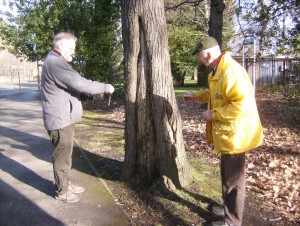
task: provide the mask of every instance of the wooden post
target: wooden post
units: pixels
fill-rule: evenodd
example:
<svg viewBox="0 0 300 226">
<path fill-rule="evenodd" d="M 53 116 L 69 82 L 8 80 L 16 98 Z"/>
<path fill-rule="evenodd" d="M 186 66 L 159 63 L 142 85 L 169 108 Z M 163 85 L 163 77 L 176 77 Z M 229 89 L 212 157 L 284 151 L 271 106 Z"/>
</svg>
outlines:
<svg viewBox="0 0 300 226">
<path fill-rule="evenodd" d="M 37 58 L 37 73 L 38 87 L 39 92 L 40 90 L 40 79 L 39 66 L 39 62 Z"/>
<path fill-rule="evenodd" d="M 21 90 L 21 86 L 20 77 L 20 73 L 18 69 L 17 75 L 18 74 L 19 88 L 19 90 Z"/>
</svg>

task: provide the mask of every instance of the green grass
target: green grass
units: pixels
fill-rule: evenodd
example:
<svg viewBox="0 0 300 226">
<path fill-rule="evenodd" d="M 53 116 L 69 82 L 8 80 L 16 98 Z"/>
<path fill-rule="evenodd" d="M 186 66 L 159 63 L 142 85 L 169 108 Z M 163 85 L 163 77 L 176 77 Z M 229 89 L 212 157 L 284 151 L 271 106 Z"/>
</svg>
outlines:
<svg viewBox="0 0 300 226">
<path fill-rule="evenodd" d="M 83 115 L 81 121 L 76 124 L 77 127 L 85 128 L 85 135 L 89 134 L 88 135 L 88 139 L 89 139 L 87 143 L 91 143 L 95 146 L 109 146 L 115 148 L 119 152 L 124 153 L 124 147 L 125 143 L 123 130 L 119 129 L 114 129 L 115 125 L 108 120 L 106 115 L 99 111 L 93 110 L 85 110 Z"/>
<path fill-rule="evenodd" d="M 97 123 L 101 120 L 105 120 L 106 118 L 106 116 L 101 114 L 98 113 L 100 112 L 94 111 L 88 111 L 84 110 L 84 116 L 83 114 L 81 122 L 78 124 L 82 124 L 82 125 L 86 124 L 91 125 Z"/>
<path fill-rule="evenodd" d="M 189 163 L 192 169 L 192 175 L 194 180 L 193 182 L 195 187 L 199 188 L 199 192 L 202 196 L 209 197 L 215 200 L 220 202 L 221 192 L 221 182 L 219 170 L 219 166 L 213 165 L 206 163 L 204 159 L 198 158 L 193 158 L 189 160 Z M 177 193 L 179 196 L 187 198 L 185 199 L 191 200 L 196 199 L 191 194 L 183 190 L 178 190 Z"/>
<path fill-rule="evenodd" d="M 174 85 L 174 89 L 176 98 L 182 98 L 185 93 L 190 92 L 197 92 L 201 89 L 203 89 L 203 87 L 199 87 L 197 84 L 197 81 L 193 80 L 185 80 L 184 86 L 180 86 Z"/>
<path fill-rule="evenodd" d="M 166 206 L 166 210 L 172 210 L 173 213 L 181 218 L 183 222 L 187 222 L 190 226 L 194 219 L 198 219 L 204 216 L 208 219 L 215 220 L 209 214 L 208 209 L 209 205 L 214 205 L 217 203 L 221 204 L 221 187 L 219 171 L 219 166 L 208 164 L 203 159 L 190 156 L 189 160 L 192 170 L 193 181 L 187 188 L 176 190 L 174 194 L 166 194 L 160 189 L 153 185 L 146 197 L 152 197 L 154 208 Z M 98 110 L 85 110 L 81 121 L 75 125 L 82 130 L 76 135 L 78 136 L 82 133 L 81 141 L 85 144 L 84 148 L 87 150 L 94 150 L 96 154 L 98 150 L 105 150 L 101 147 L 112 147 L 111 151 L 116 151 L 123 154 L 124 152 L 124 132 L 122 128 L 115 127 L 112 121 L 108 119 L 106 113 Z M 123 192 L 127 194 L 129 189 L 133 193 L 138 191 L 133 191 L 122 182 L 115 181 L 115 186 L 120 193 L 116 193 L 121 196 Z M 181 87 L 176 87 L 177 92 L 191 91 L 198 91 L 199 89 L 196 85 L 192 84 Z M 126 195 L 122 199 L 123 204 L 132 202 Z M 102 169 L 98 169 L 99 174 L 103 176 L 107 172 Z M 141 191 L 139 194 L 142 198 L 146 191 Z M 163 224 L 153 222 L 153 224 L 158 226 Z"/>
<path fill-rule="evenodd" d="M 218 166 L 205 163 L 203 159 L 199 158 L 194 158 L 189 161 L 191 166 L 192 166 L 192 172 L 194 179 L 195 177 L 196 182 L 200 187 L 201 185 L 202 194 L 209 197 L 213 197 L 217 198 L 221 197 L 221 181 L 219 172 L 219 168 Z"/>
</svg>

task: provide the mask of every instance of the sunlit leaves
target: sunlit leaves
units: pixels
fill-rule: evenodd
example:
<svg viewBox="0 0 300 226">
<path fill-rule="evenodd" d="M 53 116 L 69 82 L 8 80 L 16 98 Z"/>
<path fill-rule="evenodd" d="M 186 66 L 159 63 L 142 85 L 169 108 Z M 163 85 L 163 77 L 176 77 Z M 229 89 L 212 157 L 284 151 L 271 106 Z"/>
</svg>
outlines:
<svg viewBox="0 0 300 226">
<path fill-rule="evenodd" d="M 290 100 L 281 93 L 268 93 L 259 91 L 256 95 L 256 98 L 264 130 L 264 141 L 261 147 L 246 154 L 247 164 L 247 190 L 255 193 L 255 196 L 259 198 L 263 207 L 276 212 L 279 216 L 287 218 L 290 222 L 300 221 L 300 142 L 299 136 L 300 134 L 300 106 L 299 101 L 294 99 Z M 219 164 L 219 157 L 205 144 L 205 123 L 201 121 L 200 114 L 203 110 L 201 106 L 197 106 L 179 101 L 179 105 L 183 120 L 183 133 L 186 146 L 186 150 L 191 151 L 196 155 L 206 158 L 208 162 L 215 164 Z"/>
<path fill-rule="evenodd" d="M 258 199 L 260 204 L 257 208 L 263 208 L 275 213 L 276 218 L 268 220 L 271 221 L 280 221 L 284 218 L 287 218 L 289 222 L 300 222 L 300 216 L 300 141 L 299 137 L 300 133 L 300 105 L 299 100 L 289 99 L 281 93 L 275 93 L 271 94 L 260 90 L 256 94 L 256 99 L 260 115 L 264 129 L 264 141 L 261 147 L 246 154 L 247 168 L 247 196 L 253 194 Z M 178 98 L 178 105 L 180 109 L 182 119 L 183 133 L 186 151 L 191 152 L 192 156 L 204 158 L 207 162 L 215 165 L 219 164 L 219 155 L 214 153 L 211 147 L 207 146 L 205 140 L 205 123 L 200 116 L 201 112 L 205 110 L 205 106 L 200 104 L 192 103 L 187 103 Z M 110 118 L 112 120 L 116 120 L 120 123 L 124 123 L 124 107 L 115 109 Z"/>
</svg>

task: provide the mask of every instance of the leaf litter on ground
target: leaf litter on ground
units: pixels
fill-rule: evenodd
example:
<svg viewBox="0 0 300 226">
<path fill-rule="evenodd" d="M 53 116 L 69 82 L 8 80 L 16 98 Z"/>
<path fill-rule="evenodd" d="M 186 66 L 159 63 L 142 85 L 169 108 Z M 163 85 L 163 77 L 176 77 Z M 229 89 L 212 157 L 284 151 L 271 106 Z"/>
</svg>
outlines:
<svg viewBox="0 0 300 226">
<path fill-rule="evenodd" d="M 247 192 L 254 196 L 248 202 L 256 201 L 262 207 L 252 208 L 253 212 L 257 208 L 258 213 L 245 213 L 249 225 L 256 225 L 251 223 L 252 218 L 258 217 L 260 210 L 265 210 L 273 213 L 268 216 L 259 216 L 268 223 L 264 225 L 298 225 L 300 221 L 300 138 L 300 102 L 298 99 L 289 97 L 280 92 L 275 93 L 271 93 L 263 89 L 258 89 L 256 93 L 257 104 L 264 130 L 264 141 L 262 145 L 254 150 L 247 152 Z M 190 154 L 190 158 L 203 158 L 208 164 L 215 165 L 219 165 L 219 155 L 215 154 L 210 146 L 206 145 L 205 138 L 205 123 L 200 116 L 202 111 L 206 110 L 206 105 L 197 103 L 188 103 L 178 98 L 178 104 L 181 114 L 183 128 L 183 134 L 186 151 Z M 110 184 L 116 193 L 120 192 L 120 196 L 127 201 L 122 203 L 131 214 L 133 221 L 141 223 L 152 218 L 163 221 L 164 216 L 160 213 L 155 214 L 150 211 L 161 211 L 152 207 L 143 207 L 143 201 L 136 201 L 142 198 L 135 191 L 129 191 L 124 187 L 125 192 L 113 187 L 121 184 L 116 185 L 110 181 Z M 110 108 L 106 109 L 107 118 L 111 121 L 123 126 L 125 117 L 124 108 L 124 104 L 114 104 Z M 93 153 L 99 154 L 94 145 L 85 144 L 85 149 L 93 150 Z M 155 202 L 151 196 L 143 191 L 143 199 L 151 202 Z M 81 136 L 85 142 L 89 140 L 78 132 L 76 136 L 80 139 Z M 85 106 L 88 110 L 94 109 L 93 103 Z M 180 215 L 180 211 L 173 208 L 175 215 Z M 124 160 L 123 156 L 117 158 L 122 161 Z M 101 155 L 106 155 L 102 151 Z M 168 225 L 166 220 L 164 225 Z M 171 218 L 168 222 L 172 222 Z"/>
</svg>

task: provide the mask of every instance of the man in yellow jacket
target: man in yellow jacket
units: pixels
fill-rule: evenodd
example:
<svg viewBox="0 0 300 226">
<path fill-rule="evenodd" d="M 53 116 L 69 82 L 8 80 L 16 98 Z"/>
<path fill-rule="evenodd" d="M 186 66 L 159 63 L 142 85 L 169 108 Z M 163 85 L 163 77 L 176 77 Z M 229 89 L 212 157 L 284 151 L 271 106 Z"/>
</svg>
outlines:
<svg viewBox="0 0 300 226">
<path fill-rule="evenodd" d="M 222 190 L 224 213 L 224 221 L 213 222 L 212 225 L 242 225 L 242 221 L 244 208 L 245 194 L 246 171 L 245 160 L 245 152 L 258 147 L 263 142 L 263 131 L 256 105 L 255 97 L 252 85 L 248 75 L 242 66 L 231 57 L 229 53 L 222 53 L 216 40 L 211 37 L 205 37 L 200 40 L 193 51 L 193 55 L 197 54 L 198 60 L 212 70 L 208 78 L 209 89 L 203 90 L 196 93 L 188 93 L 183 97 L 187 101 L 194 101 L 208 103 L 208 110 L 201 115 L 206 121 L 206 135 L 207 143 L 213 144 L 215 151 L 221 155 L 220 167 L 222 184 Z"/>
</svg>

